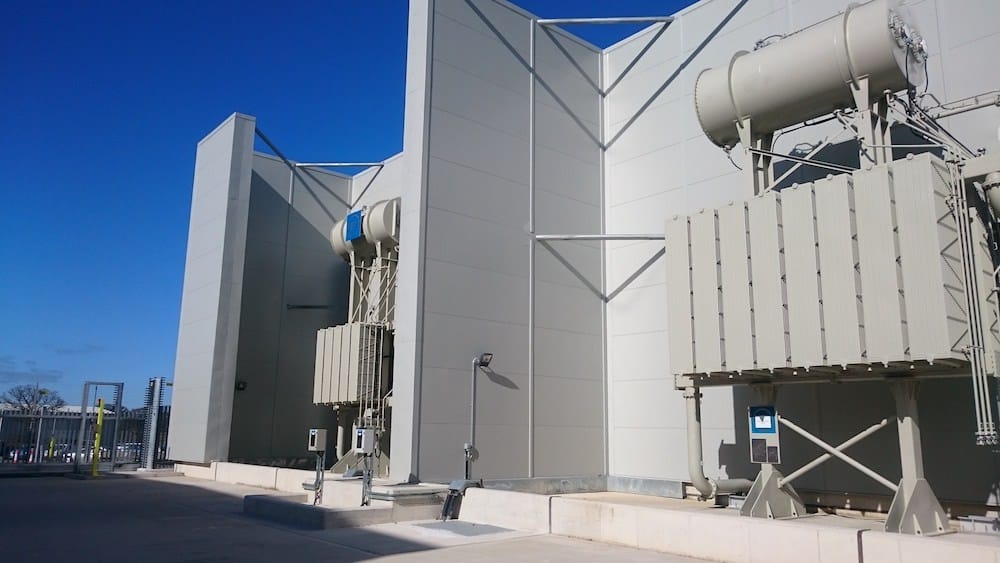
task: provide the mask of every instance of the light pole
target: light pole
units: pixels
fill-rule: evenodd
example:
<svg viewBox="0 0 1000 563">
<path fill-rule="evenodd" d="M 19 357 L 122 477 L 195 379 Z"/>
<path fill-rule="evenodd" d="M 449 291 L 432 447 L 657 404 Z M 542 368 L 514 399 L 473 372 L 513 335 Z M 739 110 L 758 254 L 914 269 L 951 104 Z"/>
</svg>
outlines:
<svg viewBox="0 0 1000 563">
<path fill-rule="evenodd" d="M 493 358 L 493 353 L 483 353 L 472 360 L 471 387 L 470 428 L 470 435 L 469 442 L 464 444 L 464 449 L 466 458 L 465 463 L 465 480 L 471 480 L 471 465 L 474 460 L 478 458 L 478 452 L 475 448 L 476 408 L 476 400 L 477 374 L 480 368 L 484 368 L 488 367 Z"/>
</svg>

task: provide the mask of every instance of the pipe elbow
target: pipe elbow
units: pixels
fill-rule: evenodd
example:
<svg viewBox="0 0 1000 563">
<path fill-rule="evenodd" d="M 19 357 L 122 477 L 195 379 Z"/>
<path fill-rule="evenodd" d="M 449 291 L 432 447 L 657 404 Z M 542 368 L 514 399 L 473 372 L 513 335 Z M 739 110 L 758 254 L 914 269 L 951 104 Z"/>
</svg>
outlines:
<svg viewBox="0 0 1000 563">
<path fill-rule="evenodd" d="M 688 456 L 689 472 L 692 484 L 699 492 L 702 499 L 707 500 L 715 498 L 716 496 L 748 491 L 752 486 L 752 482 L 746 479 L 729 479 L 711 480 L 705 476 L 703 464 L 702 438 L 700 414 L 700 406 L 701 392 L 695 387 L 689 387 L 684 389 L 684 396 L 687 404 L 688 426 Z"/>
</svg>

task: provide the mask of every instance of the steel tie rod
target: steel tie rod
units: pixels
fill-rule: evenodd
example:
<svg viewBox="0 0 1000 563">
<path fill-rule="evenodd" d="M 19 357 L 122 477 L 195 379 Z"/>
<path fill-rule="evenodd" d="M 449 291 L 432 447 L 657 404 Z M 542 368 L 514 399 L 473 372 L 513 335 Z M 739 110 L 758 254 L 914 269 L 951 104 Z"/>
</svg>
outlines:
<svg viewBox="0 0 1000 563">
<path fill-rule="evenodd" d="M 898 491 L 899 486 L 891 482 L 876 472 L 845 454 L 792 422 L 779 415 L 778 421 L 834 456 L 848 464 L 894 492 Z"/>
<path fill-rule="evenodd" d="M 780 479 L 778 483 L 780 488 L 790 483 L 794 480 L 829 460 L 833 457 L 831 454 L 827 453 L 816 458 L 799 469 Z M 884 427 L 888 424 L 888 419 L 882 419 L 882 421 L 873 425 L 840 444 L 835 449 L 842 452 L 867 437 Z"/>
</svg>

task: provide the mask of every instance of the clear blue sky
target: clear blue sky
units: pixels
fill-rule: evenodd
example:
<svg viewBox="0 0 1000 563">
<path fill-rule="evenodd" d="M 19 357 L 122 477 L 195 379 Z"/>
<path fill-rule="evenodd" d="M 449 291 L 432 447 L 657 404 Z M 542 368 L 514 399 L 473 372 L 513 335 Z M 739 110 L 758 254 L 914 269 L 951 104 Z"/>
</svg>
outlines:
<svg viewBox="0 0 1000 563">
<path fill-rule="evenodd" d="M 147 378 L 173 372 L 196 142 L 235 110 L 257 116 L 259 125 L 286 154 L 300 160 L 380 160 L 401 150 L 407 10 L 405 0 L 369 0 L 280 3 L 182 0 L 169 2 L 6 2 L 0 26 L 0 391 L 19 383 L 36 383 L 59 391 L 69 402 L 77 404 L 83 380 L 125 381 L 127 407 L 140 407 Z M 667 15 L 690 3 L 682 0 L 523 0 L 517 3 L 542 17 Z M 597 45 L 607 46 L 639 29 L 634 26 L 586 26 L 572 29 Z"/>
</svg>

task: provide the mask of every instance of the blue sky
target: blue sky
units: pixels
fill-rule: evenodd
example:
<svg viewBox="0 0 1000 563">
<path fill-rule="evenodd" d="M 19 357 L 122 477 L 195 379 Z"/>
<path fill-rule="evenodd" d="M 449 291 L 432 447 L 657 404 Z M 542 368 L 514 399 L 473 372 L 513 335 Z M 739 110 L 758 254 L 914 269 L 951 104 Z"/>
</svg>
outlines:
<svg viewBox="0 0 1000 563">
<path fill-rule="evenodd" d="M 0 191 L 0 391 L 23 382 L 54 388 L 75 404 L 84 380 L 125 381 L 127 407 L 140 406 L 147 378 L 173 372 L 196 142 L 234 111 L 256 115 L 259 125 L 286 154 L 298 160 L 380 160 L 401 150 L 407 8 L 405 0 L 369 0 L 279 3 L 185 0 L 170 2 L 7 2 L 0 23 Z M 523 0 L 518 4 L 542 17 L 567 17 L 671 14 L 690 2 L 680 0 Z M 573 31 L 602 47 L 639 29 L 635 26 L 574 26 Z"/>
</svg>

